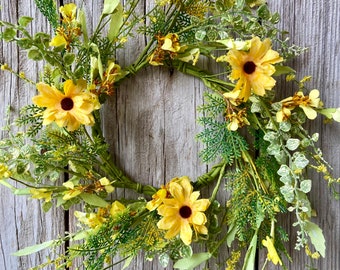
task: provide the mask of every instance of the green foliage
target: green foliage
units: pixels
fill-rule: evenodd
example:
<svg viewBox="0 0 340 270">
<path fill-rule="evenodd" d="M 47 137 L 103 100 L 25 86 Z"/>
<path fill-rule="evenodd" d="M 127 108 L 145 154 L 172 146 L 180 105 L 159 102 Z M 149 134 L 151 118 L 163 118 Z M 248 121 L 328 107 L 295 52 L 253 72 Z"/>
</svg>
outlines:
<svg viewBox="0 0 340 270">
<path fill-rule="evenodd" d="M 44 108 L 36 106 L 36 105 L 31 104 L 21 108 L 19 118 L 17 118 L 16 123 L 19 127 L 25 126 L 26 128 L 27 136 L 32 138 L 36 136 L 41 129 L 42 127 L 42 123 L 43 121 L 42 116 L 44 109 Z"/>
<path fill-rule="evenodd" d="M 53 28 L 54 29 L 56 29 L 58 27 L 59 23 L 59 16 L 56 8 L 56 4 L 54 0 L 34 0 L 36 4 L 37 7 L 41 12 L 48 20 Z"/>
<path fill-rule="evenodd" d="M 199 111 L 204 115 L 198 119 L 198 123 L 203 126 L 204 130 L 197 135 L 197 139 L 201 141 L 205 144 L 205 149 L 201 150 L 200 156 L 204 162 L 210 163 L 221 157 L 227 164 L 232 164 L 234 160 L 240 158 L 242 151 L 246 151 L 248 149 L 248 145 L 246 141 L 239 133 L 228 130 L 227 123 L 223 120 L 219 120 L 222 116 L 225 110 L 225 103 L 222 97 L 213 93 L 206 93 L 205 96 L 206 103 L 199 108 Z"/>
</svg>

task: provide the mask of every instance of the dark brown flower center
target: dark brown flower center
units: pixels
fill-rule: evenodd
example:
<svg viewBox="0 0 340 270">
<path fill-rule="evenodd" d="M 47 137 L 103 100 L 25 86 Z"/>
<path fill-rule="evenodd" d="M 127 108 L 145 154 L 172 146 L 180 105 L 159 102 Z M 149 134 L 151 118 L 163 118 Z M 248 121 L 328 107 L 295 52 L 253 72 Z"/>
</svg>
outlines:
<svg viewBox="0 0 340 270">
<path fill-rule="evenodd" d="M 244 72 L 250 75 L 251 74 L 256 70 L 256 66 L 254 62 L 250 61 L 249 61 L 245 63 L 243 67 Z"/>
<path fill-rule="evenodd" d="M 191 216 L 192 212 L 191 208 L 188 206 L 182 206 L 179 211 L 181 217 L 184 218 L 189 218 Z"/>
<path fill-rule="evenodd" d="M 74 105 L 74 103 L 72 99 L 68 97 L 67 97 L 63 99 L 62 98 L 61 104 L 61 108 L 66 111 L 68 111 L 72 109 Z"/>
</svg>

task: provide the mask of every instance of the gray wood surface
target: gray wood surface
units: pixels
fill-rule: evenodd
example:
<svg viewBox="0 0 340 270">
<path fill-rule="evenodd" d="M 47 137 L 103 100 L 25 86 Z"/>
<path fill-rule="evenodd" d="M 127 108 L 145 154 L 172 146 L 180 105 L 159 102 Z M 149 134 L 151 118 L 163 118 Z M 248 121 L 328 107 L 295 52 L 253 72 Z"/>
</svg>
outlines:
<svg viewBox="0 0 340 270">
<path fill-rule="evenodd" d="M 199 161 L 198 152 L 202 147 L 194 138 L 200 128 L 195 121 L 197 105 L 202 103 L 202 94 L 205 88 L 200 81 L 176 72 L 172 77 L 166 69 L 152 67 L 148 68 L 122 84 L 115 96 L 108 101 L 103 112 L 103 128 L 110 144 L 110 149 L 117 162 L 132 178 L 158 186 L 177 176 L 186 175 L 194 179 L 206 171 L 209 167 Z M 313 76 L 309 85 L 319 89 L 322 99 L 327 106 L 340 107 L 340 30 L 340 1 L 282 0 L 268 0 L 271 10 L 278 11 L 282 16 L 281 27 L 289 31 L 292 42 L 302 46 L 309 47 L 309 51 L 291 63 L 301 78 L 305 75 Z M 58 209 L 52 209 L 47 215 L 42 212 L 39 202 L 22 197 L 16 197 L 7 189 L 0 186 L 0 269 L 9 270 L 26 269 L 42 262 L 48 254 L 45 252 L 20 258 L 9 255 L 20 248 L 54 238 L 65 231 L 64 212 Z M 330 193 L 324 180 L 315 176 L 313 182 L 312 203 L 318 215 L 314 220 L 323 229 L 327 243 L 326 258 L 318 260 L 313 266 L 318 269 L 340 270 L 340 202 L 331 199 Z M 13 118 L 20 107 L 31 102 L 31 97 L 36 94 L 33 88 L 7 73 L 0 72 L 0 105 L 1 115 L 5 115 L 6 109 L 10 104 Z M 340 125 L 333 124 L 324 126 L 321 119 L 313 122 L 309 129 L 320 133 L 320 143 L 326 159 L 331 161 L 335 175 L 340 175 Z M 32 32 L 49 31 L 48 24 L 35 8 L 33 0 L 1 0 L 0 19 L 14 22 L 22 15 L 34 17 L 36 22 L 32 24 Z M 8 63 L 15 70 L 24 71 L 29 78 L 36 79 L 38 75 L 39 65 L 26 60 L 25 54 L 12 45 L 1 43 L 0 50 L 0 61 Z M 305 269 L 312 264 L 306 257 L 304 251 L 294 251 L 295 231 L 288 225 L 293 222 L 285 217 L 281 220 L 293 240 L 288 248 L 294 263 L 288 263 L 288 269 Z M 122 66 L 130 62 L 144 45 L 144 38 L 134 40 L 124 52 L 120 52 L 117 58 Z M 101 8 L 101 1 L 84 1 L 88 21 L 96 24 Z M 157 261 L 144 263 L 142 255 L 130 264 L 129 269 L 141 270 L 162 269 Z M 277 90 L 284 96 L 292 94 L 294 90 L 286 88 L 283 80 L 277 84 Z M 154 1 L 142 0 L 138 8 L 142 11 L 149 9 Z M 133 193 L 117 189 L 116 196 L 133 197 Z M 74 226 L 73 214 L 70 210 L 70 227 Z M 261 253 L 259 260 L 260 264 L 266 255 Z M 267 269 L 278 269 L 268 264 Z M 122 269 L 120 264 L 114 269 Z M 1 125 L 5 120 L 1 116 Z M 213 264 L 210 269 L 217 269 Z"/>
</svg>

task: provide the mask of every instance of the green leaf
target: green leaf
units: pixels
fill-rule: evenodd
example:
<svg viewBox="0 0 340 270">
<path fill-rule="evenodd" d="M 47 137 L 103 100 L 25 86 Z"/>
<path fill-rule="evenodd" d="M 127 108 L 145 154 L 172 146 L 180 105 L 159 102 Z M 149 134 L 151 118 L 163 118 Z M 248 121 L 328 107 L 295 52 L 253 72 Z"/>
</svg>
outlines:
<svg viewBox="0 0 340 270">
<path fill-rule="evenodd" d="M 257 231 L 256 231 L 249 245 L 247 252 L 245 256 L 244 263 L 242 269 L 243 270 L 254 270 L 255 260 L 256 256 L 257 238 Z"/>
<path fill-rule="evenodd" d="M 334 108 L 325 108 L 327 109 L 318 110 L 318 113 L 322 114 L 328 118 L 328 119 L 332 119 L 333 115 L 336 111 L 336 109 Z"/>
<path fill-rule="evenodd" d="M 66 65 L 70 65 L 74 62 L 75 58 L 75 54 L 71 53 L 66 53 L 63 57 L 64 62 Z"/>
<path fill-rule="evenodd" d="M 80 9 L 78 13 L 79 20 L 81 27 L 84 40 L 84 43 L 87 44 L 89 39 L 88 38 L 88 33 L 87 29 L 86 18 L 85 13 L 83 9 Z"/>
<path fill-rule="evenodd" d="M 234 241 L 237 231 L 237 226 L 235 224 L 231 224 L 228 230 L 227 235 L 228 235 L 227 238 L 227 246 L 230 248 L 233 241 Z"/>
<path fill-rule="evenodd" d="M 23 188 L 19 189 L 16 189 L 14 192 L 15 195 L 28 195 L 32 194 L 30 192 L 30 188 Z"/>
<path fill-rule="evenodd" d="M 294 187 L 288 184 L 283 185 L 285 186 L 280 187 L 280 191 L 281 193 L 284 197 L 287 202 L 292 203 L 294 200 L 295 196 L 294 191 Z"/>
<path fill-rule="evenodd" d="M 39 61 L 43 59 L 43 57 L 41 53 L 38 49 L 30 49 L 28 52 L 28 58 L 33 60 L 35 61 Z"/>
<path fill-rule="evenodd" d="M 112 14 L 118 5 L 119 5 L 120 1 L 118 0 L 105 0 L 104 3 L 103 11 L 102 13 L 103 15 L 107 15 Z"/>
<path fill-rule="evenodd" d="M 160 263 L 162 267 L 166 268 L 168 266 L 170 259 L 170 258 L 168 254 L 164 252 L 165 253 L 161 253 L 159 256 L 159 263 Z"/>
<path fill-rule="evenodd" d="M 49 211 L 53 205 L 53 203 L 51 202 L 45 202 L 42 204 L 42 208 L 45 213 Z"/>
<path fill-rule="evenodd" d="M 236 3 L 236 8 L 239 9 L 243 9 L 243 8 L 245 4 L 245 0 L 237 0 Z"/>
<path fill-rule="evenodd" d="M 191 269 L 210 259 L 212 255 L 212 254 L 207 252 L 205 253 L 197 253 L 188 258 L 184 258 L 179 260 L 174 264 L 174 268 L 186 270 Z"/>
<path fill-rule="evenodd" d="M 26 27 L 33 19 L 33 18 L 25 16 L 21 17 L 20 17 L 18 21 L 20 26 Z"/>
<path fill-rule="evenodd" d="M 308 234 L 310 238 L 312 243 L 317 251 L 319 252 L 322 257 L 325 257 L 325 252 L 326 248 L 325 243 L 325 239 L 322 231 L 318 225 L 314 223 L 309 221 L 305 221 L 304 229 Z"/>
<path fill-rule="evenodd" d="M 304 154 L 296 152 L 297 153 L 294 153 L 293 158 L 293 160 L 294 158 L 293 163 L 296 167 L 296 168 L 300 169 L 304 169 L 309 163 L 309 161 Z"/>
<path fill-rule="evenodd" d="M 115 12 L 111 15 L 111 19 L 109 28 L 108 33 L 108 38 L 112 43 L 117 36 L 118 36 L 119 32 L 120 29 L 123 24 L 124 20 L 123 19 L 123 12 L 124 14 L 123 6 L 119 3 Z"/>
<path fill-rule="evenodd" d="M 123 267 L 122 270 L 127 269 L 125 268 L 129 267 L 130 264 L 134 258 L 134 256 L 131 256 L 126 259 Z"/>
<path fill-rule="evenodd" d="M 260 18 L 266 20 L 268 20 L 271 16 L 270 17 L 270 12 L 267 5 L 265 4 L 263 5 L 262 5 L 258 8 L 257 13 L 257 14 L 259 17 Z"/>
<path fill-rule="evenodd" d="M 6 28 L 4 32 L 2 34 L 2 38 L 7 42 L 9 42 L 13 40 L 16 35 L 16 30 L 12 28 Z"/>
<path fill-rule="evenodd" d="M 307 193 L 310 192 L 312 185 L 312 181 L 308 179 L 309 180 L 306 180 L 302 181 L 300 185 L 300 189 L 303 193 Z"/>
<path fill-rule="evenodd" d="M 283 66 L 277 65 L 279 66 L 275 66 L 275 74 L 274 72 L 273 76 L 281 76 L 279 75 L 287 74 L 296 73 L 296 71 L 290 67 L 288 66 Z"/>
<path fill-rule="evenodd" d="M 288 139 L 286 143 L 286 148 L 287 146 L 288 150 L 294 151 L 295 150 L 299 147 L 300 143 L 300 140 L 299 139 L 291 138 L 289 139 Z"/>
<path fill-rule="evenodd" d="M 51 246 L 54 242 L 54 240 L 50 240 L 43 243 L 27 247 L 17 251 L 17 252 L 12 253 L 11 255 L 18 256 L 23 256 L 32 254 L 44 249 L 45 249 Z"/>
<path fill-rule="evenodd" d="M 109 205 L 110 204 L 103 199 L 97 195 L 95 194 L 83 193 L 79 195 L 85 202 L 93 206 L 101 207 L 105 207 Z"/>
</svg>

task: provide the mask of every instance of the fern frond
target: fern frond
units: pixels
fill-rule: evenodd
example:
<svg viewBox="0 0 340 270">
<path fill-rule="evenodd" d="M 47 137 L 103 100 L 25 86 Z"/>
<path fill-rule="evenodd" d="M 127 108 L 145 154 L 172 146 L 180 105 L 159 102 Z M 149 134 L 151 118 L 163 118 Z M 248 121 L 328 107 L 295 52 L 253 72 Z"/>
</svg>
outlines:
<svg viewBox="0 0 340 270">
<path fill-rule="evenodd" d="M 239 133 L 228 130 L 227 126 L 225 122 L 220 122 L 210 117 L 202 117 L 198 119 L 199 124 L 204 125 L 204 130 L 195 137 L 204 143 L 206 147 L 201 151 L 200 156 L 204 162 L 208 163 L 213 161 L 219 158 L 221 158 L 227 163 L 231 165 L 235 159 L 240 158 L 242 151 L 248 150 L 248 145 L 246 141 Z"/>
<path fill-rule="evenodd" d="M 57 10 L 55 1 L 51 0 L 35 0 L 35 2 L 38 8 L 41 12 L 47 19 L 50 23 L 54 30 L 58 27 L 59 23 L 59 16 Z"/>
</svg>

